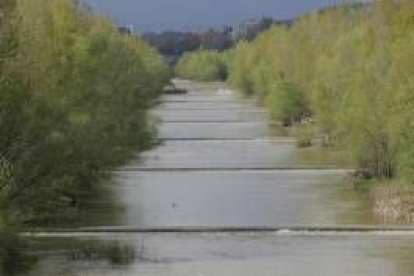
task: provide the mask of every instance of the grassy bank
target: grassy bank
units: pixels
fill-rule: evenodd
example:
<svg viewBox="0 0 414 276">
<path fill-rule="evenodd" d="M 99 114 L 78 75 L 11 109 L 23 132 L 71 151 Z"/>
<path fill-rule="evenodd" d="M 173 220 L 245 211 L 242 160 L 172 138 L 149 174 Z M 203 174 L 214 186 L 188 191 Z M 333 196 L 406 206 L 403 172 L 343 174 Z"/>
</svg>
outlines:
<svg viewBox="0 0 414 276">
<path fill-rule="evenodd" d="M 324 148 L 349 153 L 351 165 L 358 170 L 358 177 L 380 183 L 388 182 L 390 186 L 400 186 L 395 183 L 407 183 L 408 187 L 414 186 L 414 94 L 414 2 L 410 0 L 381 0 L 366 4 L 340 5 L 303 15 L 289 27 L 274 26 L 251 42 L 240 42 L 235 48 L 221 54 L 228 72 L 228 84 L 245 95 L 255 97 L 266 106 L 274 121 L 284 127 L 303 129 L 299 131 L 299 146 L 303 147 L 310 146 L 313 138 L 318 138 Z M 401 196 L 409 192 L 405 189 L 401 189 Z M 308 131 L 310 121 L 312 131 Z"/>
<path fill-rule="evenodd" d="M 400 179 L 386 180 L 377 180 L 379 179 L 368 180 L 354 179 L 352 182 L 354 189 L 366 194 L 370 202 L 375 221 L 382 224 L 394 225 L 395 224 L 414 224 L 414 189 L 413 184 Z"/>
</svg>

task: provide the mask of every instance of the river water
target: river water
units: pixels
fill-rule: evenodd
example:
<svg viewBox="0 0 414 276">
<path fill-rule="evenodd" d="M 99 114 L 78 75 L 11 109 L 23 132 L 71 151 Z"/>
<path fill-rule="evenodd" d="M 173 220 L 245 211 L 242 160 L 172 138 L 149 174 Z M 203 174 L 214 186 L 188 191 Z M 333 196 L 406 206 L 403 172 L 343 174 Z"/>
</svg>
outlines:
<svg viewBox="0 0 414 276">
<path fill-rule="evenodd" d="M 189 89 L 189 94 L 164 96 L 163 102 L 151 112 L 164 121 L 159 127 L 160 146 L 139 156 L 114 172 L 115 196 L 125 209 L 117 221 L 103 227 L 109 229 L 116 229 L 118 233 L 98 232 L 70 234 L 51 234 L 36 238 L 40 259 L 31 276 L 121 276 L 199 276 L 203 275 L 238 276 L 408 276 L 414 275 L 414 232 L 350 231 L 345 229 L 375 225 L 365 197 L 343 184 L 347 172 L 328 164 L 316 167 L 300 165 L 296 157 L 295 141 L 290 138 L 272 136 L 266 122 L 266 114 L 252 101 L 239 98 L 219 84 L 199 85 L 182 81 L 178 84 Z M 133 248 L 135 253 L 133 262 L 128 265 L 113 265 L 104 260 L 75 259 L 68 256 L 67 251 L 90 239 L 103 241 L 115 241 Z M 163 232 L 149 233 L 144 230 L 169 229 Z M 122 228 L 131 230 L 122 234 Z M 198 231 L 185 232 L 186 228 Z"/>
</svg>

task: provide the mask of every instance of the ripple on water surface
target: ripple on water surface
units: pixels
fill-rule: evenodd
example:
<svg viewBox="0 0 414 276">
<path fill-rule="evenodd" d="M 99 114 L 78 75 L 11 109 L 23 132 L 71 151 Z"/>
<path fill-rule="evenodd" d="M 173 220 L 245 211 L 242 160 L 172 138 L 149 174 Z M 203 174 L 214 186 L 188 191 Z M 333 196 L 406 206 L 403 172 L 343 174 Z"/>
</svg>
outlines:
<svg viewBox="0 0 414 276">
<path fill-rule="evenodd" d="M 352 275 L 375 276 L 412 276 L 414 272 L 414 266 L 412 259 L 414 252 L 414 241 L 411 236 L 375 235 L 362 234 L 358 235 L 332 235 L 322 236 L 266 234 L 163 234 L 115 235 L 101 238 L 111 240 L 117 239 L 135 247 L 136 253 L 136 260 L 133 264 L 126 266 L 112 266 L 105 262 L 72 261 L 59 253 L 58 248 L 47 253 L 32 276 L 54 276 L 58 275 L 73 276 L 83 275 L 134 276 L 163 276 L 167 275 L 188 276 L 200 275 L 213 276 L 270 276 L 302 275 L 311 276 L 348 276 Z M 72 238 L 66 242 L 77 243 Z M 54 243 L 50 239 L 47 243 Z"/>
</svg>

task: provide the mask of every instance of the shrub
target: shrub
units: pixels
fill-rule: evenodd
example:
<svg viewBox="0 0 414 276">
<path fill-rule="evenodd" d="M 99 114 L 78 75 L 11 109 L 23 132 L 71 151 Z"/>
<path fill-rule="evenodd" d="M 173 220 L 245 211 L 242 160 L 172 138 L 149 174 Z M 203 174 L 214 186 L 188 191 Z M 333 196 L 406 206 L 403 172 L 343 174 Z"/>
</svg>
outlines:
<svg viewBox="0 0 414 276">
<path fill-rule="evenodd" d="M 200 50 L 184 54 L 177 64 L 175 70 L 177 76 L 188 79 L 199 81 L 211 81 L 226 80 L 227 76 L 227 69 L 224 62 L 223 58 L 219 52 L 215 50 Z"/>
<path fill-rule="evenodd" d="M 282 77 L 274 80 L 273 88 L 267 95 L 265 100 L 267 108 L 270 110 L 270 113 L 273 118 L 281 122 L 285 126 L 291 126 L 296 123 L 300 123 L 305 117 L 309 116 L 302 92 L 296 87 L 293 84 L 285 82 Z"/>
</svg>

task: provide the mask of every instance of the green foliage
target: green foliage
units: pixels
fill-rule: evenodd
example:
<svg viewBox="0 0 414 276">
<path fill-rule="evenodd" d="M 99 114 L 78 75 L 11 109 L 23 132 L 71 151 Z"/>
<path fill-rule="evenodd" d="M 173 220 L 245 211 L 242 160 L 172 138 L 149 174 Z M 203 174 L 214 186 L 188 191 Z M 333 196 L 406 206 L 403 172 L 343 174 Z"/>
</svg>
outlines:
<svg viewBox="0 0 414 276">
<path fill-rule="evenodd" d="M 133 152 L 148 147 L 152 134 L 147 122 L 146 110 L 168 81 L 169 73 L 163 59 L 137 36 L 121 34 L 111 21 L 92 12 L 78 1 L 70 0 L 16 0 L 14 4 L 9 0 L 1 2 L 0 55 L 0 200 L 2 209 L 6 209 L 26 223 L 39 224 L 55 223 L 62 220 L 75 219 L 84 205 L 98 190 L 99 182 L 108 170 L 131 156 Z"/>
<path fill-rule="evenodd" d="M 175 70 L 177 76 L 188 79 L 199 81 L 204 81 L 225 80 L 227 77 L 227 71 L 222 55 L 218 51 L 214 50 L 200 50 L 184 54 L 177 64 Z"/>
<path fill-rule="evenodd" d="M 389 0 L 380 0 L 367 5 L 343 5 L 304 15 L 289 28 L 275 26 L 250 43 L 242 42 L 235 48 L 226 53 L 230 85 L 247 95 L 254 95 L 265 103 L 273 117 L 286 125 L 299 123 L 309 116 L 313 117 L 317 129 L 325 139 L 325 144 L 349 151 L 353 158 L 354 164 L 371 177 L 390 178 L 398 176 L 414 181 L 414 96 L 414 3 L 410 0 L 393 1 Z"/>
<path fill-rule="evenodd" d="M 270 90 L 267 90 L 268 93 L 265 100 L 266 105 L 270 111 L 270 113 L 274 119 L 282 122 L 284 126 L 292 126 L 293 124 L 301 122 L 304 118 L 308 116 L 309 114 L 306 104 L 304 101 L 304 97 L 302 93 L 294 84 L 285 82 L 282 76 L 274 80 L 274 83 Z"/>
<path fill-rule="evenodd" d="M 229 55 L 230 57 L 227 61 L 227 65 L 229 73 L 228 81 L 232 86 L 237 88 L 243 93 L 248 96 L 252 95 L 254 93 L 252 85 L 250 72 L 254 68 L 257 70 L 256 77 L 265 77 L 265 73 L 259 72 L 263 67 L 248 67 L 253 64 L 252 57 L 253 47 L 250 51 L 250 44 L 246 42 L 242 41 L 232 51 Z M 257 93 L 263 96 L 262 90 L 258 90 Z M 269 69 L 271 70 L 265 72 L 272 74 L 273 70 Z M 266 77 L 270 77 L 271 80 L 273 75 L 266 75 Z M 261 84 L 260 80 L 257 84 Z"/>
</svg>

